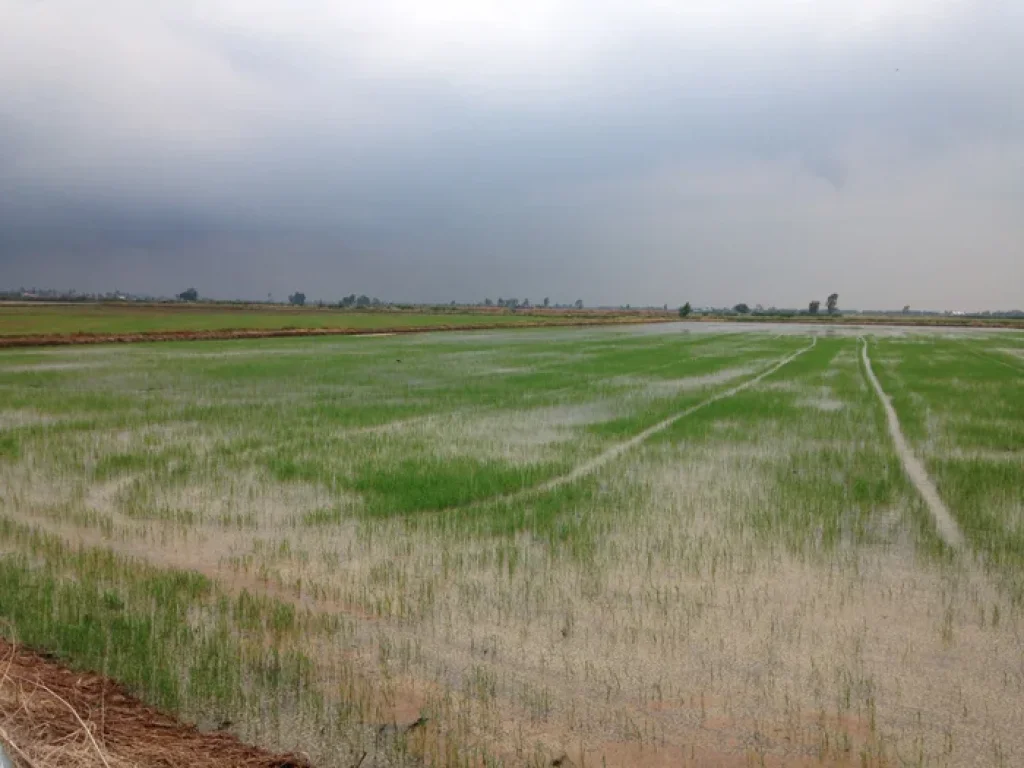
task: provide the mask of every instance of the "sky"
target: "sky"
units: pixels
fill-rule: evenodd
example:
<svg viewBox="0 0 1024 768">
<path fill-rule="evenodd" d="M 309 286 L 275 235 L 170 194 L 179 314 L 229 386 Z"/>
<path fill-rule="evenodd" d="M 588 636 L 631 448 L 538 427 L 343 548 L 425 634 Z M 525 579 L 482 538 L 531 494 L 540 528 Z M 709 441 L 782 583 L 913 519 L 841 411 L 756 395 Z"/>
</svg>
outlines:
<svg viewBox="0 0 1024 768">
<path fill-rule="evenodd" d="M 31 286 L 171 295 L 191 286 L 213 298 L 283 298 L 295 290 L 326 301 L 359 292 L 402 301 L 470 301 L 502 297 L 595 305 L 803 305 L 837 291 L 842 308 L 1024 309 L 1024 4 L 1018 0 L 522 0 L 0 0 L 0 288 Z"/>
</svg>

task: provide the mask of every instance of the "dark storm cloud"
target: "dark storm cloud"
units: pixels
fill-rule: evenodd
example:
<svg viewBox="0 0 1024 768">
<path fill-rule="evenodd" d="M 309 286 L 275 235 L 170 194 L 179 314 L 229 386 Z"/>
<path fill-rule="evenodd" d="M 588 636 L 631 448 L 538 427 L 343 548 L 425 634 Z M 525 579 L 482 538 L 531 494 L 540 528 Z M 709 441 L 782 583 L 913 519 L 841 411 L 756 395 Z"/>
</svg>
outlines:
<svg viewBox="0 0 1024 768">
<path fill-rule="evenodd" d="M 478 16 L 490 5 L 439 4 L 437 25 L 410 21 L 398 3 L 379 11 L 305 1 L 292 7 L 267 2 L 247 10 L 216 2 L 205 15 L 188 15 L 175 5 L 110 3 L 89 22 L 80 2 L 0 5 L 0 24 L 24 34 L 0 59 L 0 264 L 9 281 L 62 284 L 72 279 L 168 294 L 193 281 L 213 295 L 284 293 L 299 284 L 326 298 L 359 289 L 397 298 L 441 300 L 508 293 L 619 302 L 729 302 L 798 303 L 837 284 L 858 304 L 1012 303 L 1022 267 L 1007 256 L 1024 241 L 1018 210 L 1024 128 L 1019 93 L 1024 66 L 1013 38 L 1022 16 L 1012 3 L 908 3 L 908 16 L 893 18 L 880 6 L 861 28 L 838 21 L 826 29 L 785 1 L 767 15 L 754 3 L 715 4 L 718 20 L 701 30 L 699 18 L 659 18 L 657 7 L 598 5 L 575 21 L 583 6 L 568 2 L 553 21 L 543 4 L 519 10 L 532 23 Z M 924 265 L 941 274 L 914 278 Z M 890 280 L 894 259 L 904 278 Z"/>
</svg>

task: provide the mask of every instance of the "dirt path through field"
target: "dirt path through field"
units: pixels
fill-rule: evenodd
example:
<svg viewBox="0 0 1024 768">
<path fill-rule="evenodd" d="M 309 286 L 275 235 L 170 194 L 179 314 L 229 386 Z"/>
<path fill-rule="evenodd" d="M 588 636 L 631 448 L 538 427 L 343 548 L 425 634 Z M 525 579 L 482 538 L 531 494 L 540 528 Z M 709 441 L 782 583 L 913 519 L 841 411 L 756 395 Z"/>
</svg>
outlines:
<svg viewBox="0 0 1024 768">
<path fill-rule="evenodd" d="M 874 372 L 869 358 L 867 340 L 863 340 L 862 350 L 863 360 L 868 377 L 885 410 L 890 434 L 905 471 L 908 476 L 926 503 L 934 519 L 937 531 L 946 544 L 954 548 L 960 548 L 964 542 L 963 535 L 928 474 L 924 466 L 913 452 L 902 431 L 897 414 Z"/>
<path fill-rule="evenodd" d="M 810 345 L 784 358 L 756 376 L 736 386 L 719 393 L 664 420 L 646 429 L 629 439 L 615 445 L 592 459 L 578 466 L 566 474 L 555 478 L 535 487 L 521 491 L 506 497 L 509 501 L 518 499 L 534 493 L 543 493 L 557 488 L 590 474 L 629 450 L 641 444 L 654 435 L 667 429 L 682 419 L 714 403 L 735 395 L 760 382 L 815 346 L 817 339 L 815 335 Z"/>
</svg>

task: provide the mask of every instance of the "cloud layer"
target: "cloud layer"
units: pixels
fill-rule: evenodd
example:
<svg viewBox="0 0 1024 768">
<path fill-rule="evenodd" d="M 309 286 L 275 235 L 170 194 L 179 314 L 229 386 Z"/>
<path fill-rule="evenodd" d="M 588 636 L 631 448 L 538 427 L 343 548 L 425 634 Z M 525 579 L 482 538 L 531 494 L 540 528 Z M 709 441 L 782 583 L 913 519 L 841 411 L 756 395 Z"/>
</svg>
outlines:
<svg viewBox="0 0 1024 768">
<path fill-rule="evenodd" d="M 398 299 L 448 301 L 512 295 L 605 303 L 762 303 L 795 306 L 837 290 L 846 306 L 1012 307 L 1024 305 L 1024 102 L 1023 8 L 1012 0 L 882 2 L 706 0 L 688 3 L 590 1 L 466 2 L 181 1 L 0 0 L 0 270 L 5 282 L 172 293 L 191 283 L 209 296 L 255 296 L 299 290 L 327 299 L 362 291 Z"/>
</svg>

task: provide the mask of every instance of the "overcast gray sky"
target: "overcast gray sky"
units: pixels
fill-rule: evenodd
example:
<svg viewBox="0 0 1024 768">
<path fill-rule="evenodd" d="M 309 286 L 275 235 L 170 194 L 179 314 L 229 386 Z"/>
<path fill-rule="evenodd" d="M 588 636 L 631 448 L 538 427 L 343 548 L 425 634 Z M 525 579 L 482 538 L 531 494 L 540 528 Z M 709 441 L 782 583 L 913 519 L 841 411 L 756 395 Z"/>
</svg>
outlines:
<svg viewBox="0 0 1024 768">
<path fill-rule="evenodd" d="M 0 288 L 33 285 L 172 294 L 192 285 L 211 297 L 283 297 L 295 289 L 324 300 L 362 292 L 393 299 L 448 301 L 512 296 L 604 304 L 755 304 L 797 306 L 836 290 L 847 307 L 1011 308 L 1024 306 L 1024 4 L 1017 0 L 508 0 L 0 0 Z"/>
</svg>

